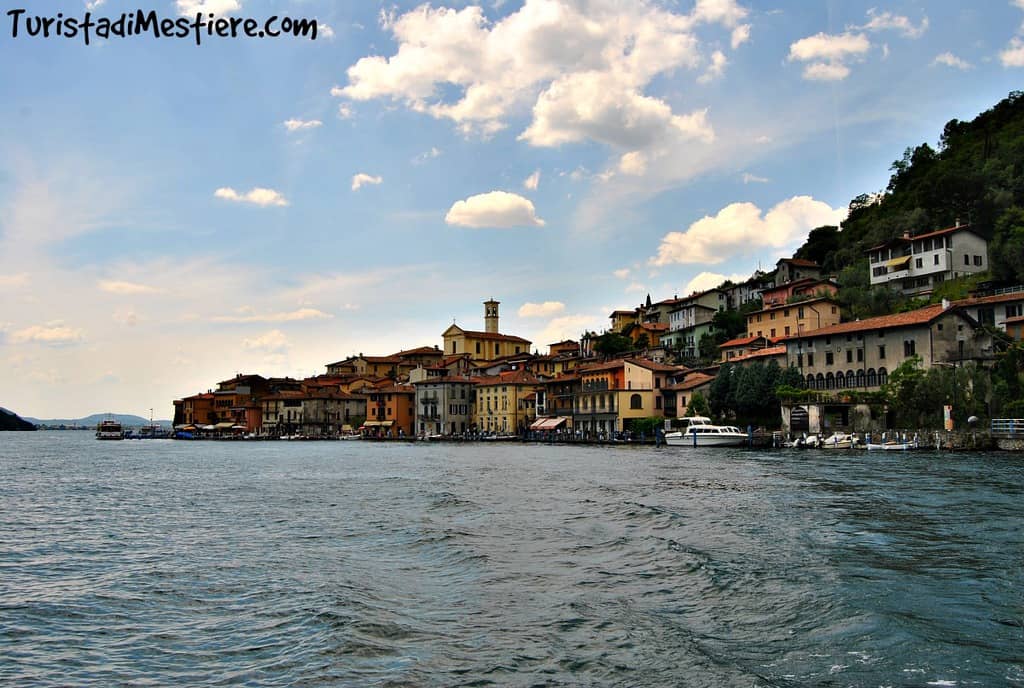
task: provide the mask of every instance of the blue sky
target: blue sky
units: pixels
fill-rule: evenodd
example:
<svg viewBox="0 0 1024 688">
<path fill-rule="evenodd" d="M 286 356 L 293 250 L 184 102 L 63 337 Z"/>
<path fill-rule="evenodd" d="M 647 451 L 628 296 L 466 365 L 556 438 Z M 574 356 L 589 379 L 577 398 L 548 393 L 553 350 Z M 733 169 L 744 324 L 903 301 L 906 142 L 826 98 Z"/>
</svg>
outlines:
<svg viewBox="0 0 1024 688">
<path fill-rule="evenodd" d="M 142 37 L 93 41 L 12 37 L 7 11 L 22 5 L 0 1 L 0 284 L 6 296 L 0 310 L 0 405 L 37 417 L 74 416 L 102 410 L 169 415 L 171 399 L 206 389 L 237 372 L 306 376 L 345 356 L 435 344 L 453 318 L 466 328 L 482 328 L 482 300 L 501 300 L 503 331 L 527 337 L 539 346 L 606 325 L 609 311 L 706 287 L 791 254 L 812 227 L 841 220 L 851 197 L 884 189 L 890 164 L 906 147 L 936 141 L 946 120 L 972 118 L 1020 86 L 1024 65 L 1024 0 L 969 5 L 950 2 L 804 2 L 549 0 L 435 4 L 269 0 L 160 0 L 146 4 L 92 0 L 92 13 L 113 18 L 140 7 L 170 18 L 204 12 L 260 20 L 275 15 L 318 19 L 322 31 L 316 42 L 297 38 L 177 40 Z M 28 2 L 32 14 L 83 16 L 85 2 Z"/>
</svg>

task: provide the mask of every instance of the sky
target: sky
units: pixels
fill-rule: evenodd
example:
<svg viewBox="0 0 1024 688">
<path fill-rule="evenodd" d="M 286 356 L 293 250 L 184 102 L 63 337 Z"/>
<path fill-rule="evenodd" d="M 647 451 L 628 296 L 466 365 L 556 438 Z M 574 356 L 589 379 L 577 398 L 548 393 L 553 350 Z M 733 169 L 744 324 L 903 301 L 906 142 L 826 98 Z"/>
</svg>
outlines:
<svg viewBox="0 0 1024 688">
<path fill-rule="evenodd" d="M 547 0 L 429 3 L 336 2 L 325 0 L 104 0 L 20 3 L 0 0 L 0 354 L 0 405 L 33 418 L 74 417 L 106 411 L 170 418 L 173 399 L 206 390 L 237 373 L 301 376 L 323 373 L 325 364 L 359 353 L 376 355 L 442 342 L 441 333 L 454 321 L 466 329 L 483 329 L 483 300 L 501 301 L 501 332 L 527 337 L 543 353 L 551 342 L 607 328 L 609 312 L 743 278 L 793 253 L 814 227 L 841 222 L 852 197 L 885 189 L 891 164 L 907 147 L 936 142 L 948 119 L 971 119 L 1024 84 L 1024 0 L 975 3 L 913 1 Z M 144 36 L 99 38 L 29 35 L 30 17 L 115 19 L 138 8 L 171 20 L 206 15 L 264 22 L 272 16 L 318 20 L 316 37 L 175 39 Z"/>
</svg>

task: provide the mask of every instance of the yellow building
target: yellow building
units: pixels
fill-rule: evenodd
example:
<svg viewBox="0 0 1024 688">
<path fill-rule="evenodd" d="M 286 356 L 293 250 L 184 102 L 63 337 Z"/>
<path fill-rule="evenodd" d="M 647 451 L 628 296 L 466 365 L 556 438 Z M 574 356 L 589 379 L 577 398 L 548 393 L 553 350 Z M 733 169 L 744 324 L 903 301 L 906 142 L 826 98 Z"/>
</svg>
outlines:
<svg viewBox="0 0 1024 688">
<path fill-rule="evenodd" d="M 542 383 L 536 376 L 525 370 L 514 370 L 491 376 L 472 378 L 476 385 L 476 402 L 473 422 L 480 431 L 502 434 L 517 434 L 526 430 L 536 417 L 536 394 Z"/>
<path fill-rule="evenodd" d="M 619 359 L 613 361 L 585 365 L 580 368 L 581 390 L 577 400 L 574 416 L 574 426 L 589 435 L 604 435 L 629 430 L 633 419 L 664 416 L 662 391 L 667 385 L 667 379 L 681 369 L 643 359 Z"/>
<path fill-rule="evenodd" d="M 639 313 L 635 310 L 614 310 L 609 317 L 611 322 L 611 330 L 615 332 L 622 332 L 627 326 L 639 323 Z"/>
<path fill-rule="evenodd" d="M 500 302 L 490 300 L 485 303 L 485 332 L 466 330 L 453 323 L 441 334 L 444 341 L 444 353 L 448 355 L 468 353 L 473 361 L 491 361 L 501 357 L 526 353 L 530 352 L 531 342 L 521 337 L 501 334 L 498 329 L 499 316 L 498 307 Z"/>
<path fill-rule="evenodd" d="M 765 337 L 770 339 L 797 335 L 810 331 L 838 324 L 840 320 L 840 308 L 837 302 L 829 298 L 815 298 L 751 312 L 747 316 L 747 337 Z"/>
</svg>

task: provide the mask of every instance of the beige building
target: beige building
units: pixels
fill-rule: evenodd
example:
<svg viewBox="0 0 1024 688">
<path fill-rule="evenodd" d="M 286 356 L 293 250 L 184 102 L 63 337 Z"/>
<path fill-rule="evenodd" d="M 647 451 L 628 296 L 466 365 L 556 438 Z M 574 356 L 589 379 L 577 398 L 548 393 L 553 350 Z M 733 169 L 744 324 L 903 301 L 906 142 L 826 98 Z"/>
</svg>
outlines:
<svg viewBox="0 0 1024 688">
<path fill-rule="evenodd" d="M 499 332 L 499 302 L 492 300 L 485 302 L 485 331 L 476 331 L 466 330 L 453 323 L 442 334 L 445 355 L 468 354 L 473 361 L 489 361 L 505 356 L 522 354 L 530 352 L 531 342 L 523 338 L 511 335 L 506 335 Z"/>
<path fill-rule="evenodd" d="M 611 361 L 580 366 L 579 372 L 581 384 L 574 412 L 574 427 L 588 434 L 597 435 L 629 430 L 633 419 L 663 416 L 663 391 L 669 377 L 679 372 L 680 368 L 642 359 L 618 359 Z"/>
<path fill-rule="evenodd" d="M 502 372 L 498 375 L 474 378 L 476 399 L 475 411 L 473 421 L 478 431 L 502 434 L 517 434 L 526 430 L 536 417 L 537 390 L 541 388 L 542 382 L 530 372 L 525 370 Z"/>
<path fill-rule="evenodd" d="M 800 335 L 802 333 L 838 324 L 840 320 L 840 308 L 838 302 L 830 298 L 816 298 L 791 304 L 750 312 L 747 317 L 747 337 L 765 337 L 770 339 Z"/>
</svg>

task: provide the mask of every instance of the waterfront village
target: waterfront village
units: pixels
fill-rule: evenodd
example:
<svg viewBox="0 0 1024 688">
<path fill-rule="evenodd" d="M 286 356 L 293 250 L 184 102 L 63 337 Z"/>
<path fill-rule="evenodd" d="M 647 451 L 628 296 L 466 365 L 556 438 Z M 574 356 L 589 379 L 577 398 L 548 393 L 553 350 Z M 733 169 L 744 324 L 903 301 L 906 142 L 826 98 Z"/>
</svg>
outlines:
<svg viewBox="0 0 1024 688">
<path fill-rule="evenodd" d="M 381 355 L 361 354 L 325 364 L 325 373 L 301 380 L 242 373 L 218 383 L 214 389 L 174 401 L 174 428 L 186 437 L 327 438 L 358 436 L 369 439 L 499 437 L 527 436 L 608 439 L 650 434 L 689 415 L 709 413 L 706 401 L 718 375 L 751 366 L 779 366 L 799 390 L 776 405 L 783 433 L 820 433 L 832 429 L 866 432 L 885 430 L 891 420 L 877 401 L 892 372 L 910 358 L 923 370 L 939 366 L 992 365 L 996 336 L 1020 341 L 1024 327 L 1024 287 L 978 290 L 966 297 L 861 320 L 843 321 L 837 281 L 813 261 L 784 257 L 771 272 L 758 272 L 740 284 L 728 282 L 707 291 L 667 298 L 612 312 L 607 332 L 548 344 L 542 354 L 537 343 L 499 329 L 499 301 L 484 301 L 483 329 L 467 329 L 454 323 L 440 333 L 441 342 Z M 942 283 L 988 271 L 988 242 L 968 225 L 898 237 L 869 251 L 870 283 L 926 299 Z M 722 313 L 741 317 L 746 328 L 708 353 L 707 341 Z"/>
</svg>

